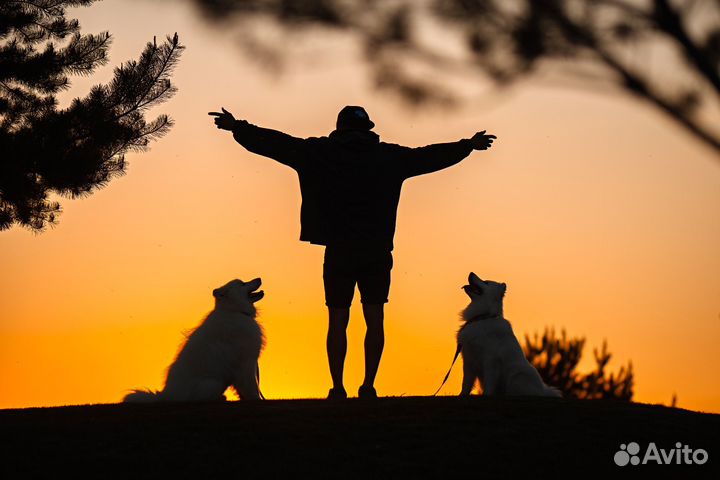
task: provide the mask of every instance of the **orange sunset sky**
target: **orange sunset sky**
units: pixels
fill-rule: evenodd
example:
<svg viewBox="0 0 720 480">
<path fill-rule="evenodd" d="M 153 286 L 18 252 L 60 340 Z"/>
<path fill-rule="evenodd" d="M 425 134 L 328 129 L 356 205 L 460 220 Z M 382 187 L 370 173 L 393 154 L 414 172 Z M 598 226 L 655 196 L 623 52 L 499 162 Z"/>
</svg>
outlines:
<svg viewBox="0 0 720 480">
<path fill-rule="evenodd" d="M 223 106 L 237 117 L 298 136 L 321 136 L 333 130 L 337 112 L 345 105 L 365 105 L 383 140 L 413 146 L 465 138 L 484 128 L 499 137 L 491 151 L 475 153 L 454 168 L 406 181 L 399 208 L 392 287 L 386 313 L 386 347 L 376 384 L 379 395 L 430 395 L 439 386 L 454 352 L 459 312 L 468 302 L 461 288 L 470 272 L 508 284 L 505 312 L 519 338 L 551 326 L 588 339 L 581 371 L 592 367 L 592 349 L 608 340 L 612 371 L 632 360 L 636 377 L 635 401 L 668 404 L 675 393 L 680 407 L 720 413 L 720 158 L 649 107 L 628 97 L 525 83 L 496 99 L 485 93 L 456 110 L 413 110 L 373 88 L 365 65 L 355 56 L 342 54 L 350 43 L 322 44 L 323 59 L 290 62 L 286 74 L 278 78 L 247 59 L 237 47 L 237 33 L 208 25 L 184 2 L 108 0 L 74 12 L 86 33 L 109 30 L 114 38 L 109 64 L 89 78 L 75 78 L 72 89 L 60 96 L 61 106 L 112 76 L 112 66 L 138 57 L 147 41 L 177 32 L 186 48 L 173 78 L 179 93 L 152 113 L 168 113 L 177 124 L 145 154 L 130 153 L 128 173 L 86 199 L 64 201 L 58 226 L 38 235 L 16 228 L 0 234 L 0 408 L 117 402 L 133 387 L 159 388 L 186 330 L 194 327 L 213 306 L 212 289 L 234 278 L 262 277 L 266 296 L 258 305 L 268 344 L 261 357 L 262 389 L 267 398 L 324 397 L 331 386 L 325 351 L 326 317 L 322 281 L 323 248 L 298 242 L 300 197 L 296 174 L 287 167 L 244 151 L 227 132 L 217 131 L 207 113 Z M 364 325 L 356 295 L 349 332 L 346 387 L 353 395 L 362 380 Z M 459 393 L 462 369 L 456 368 L 442 394 Z"/>
</svg>

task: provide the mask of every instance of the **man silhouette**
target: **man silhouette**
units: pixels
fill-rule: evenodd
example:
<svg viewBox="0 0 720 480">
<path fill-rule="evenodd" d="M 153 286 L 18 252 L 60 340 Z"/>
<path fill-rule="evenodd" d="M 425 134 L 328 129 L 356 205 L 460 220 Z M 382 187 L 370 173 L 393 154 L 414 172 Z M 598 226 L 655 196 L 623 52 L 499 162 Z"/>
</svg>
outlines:
<svg viewBox="0 0 720 480">
<path fill-rule="evenodd" d="M 360 292 L 363 312 L 367 328 L 364 342 L 365 352 L 365 377 L 357 395 L 362 398 L 376 398 L 374 383 L 384 345 L 384 305 L 388 300 L 397 209 L 403 181 L 411 177 L 436 171 L 457 164 L 474 150 L 487 150 L 496 137 L 479 132 L 469 139 L 415 148 L 380 142 L 378 135 L 372 131 L 374 124 L 361 106 L 346 106 L 339 113 L 335 130 L 325 137 L 301 139 L 281 132 L 256 126 L 242 120 L 236 120 L 229 111 L 211 112 L 217 128 L 232 132 L 235 140 L 251 152 L 273 159 L 297 171 L 302 195 L 300 240 L 326 246 L 323 270 L 326 303 L 329 315 L 329 324 L 326 347 L 333 386 L 327 398 L 347 398 L 343 384 L 343 374 L 347 345 L 346 331 L 349 320 L 349 311 L 356 283 Z"/>
</svg>

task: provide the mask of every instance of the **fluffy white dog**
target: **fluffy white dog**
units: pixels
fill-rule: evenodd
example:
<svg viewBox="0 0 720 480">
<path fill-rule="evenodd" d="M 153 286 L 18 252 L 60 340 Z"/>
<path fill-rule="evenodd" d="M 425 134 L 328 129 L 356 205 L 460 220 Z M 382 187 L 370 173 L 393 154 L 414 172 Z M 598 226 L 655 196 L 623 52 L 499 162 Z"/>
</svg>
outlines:
<svg viewBox="0 0 720 480">
<path fill-rule="evenodd" d="M 264 338 L 261 326 L 255 320 L 256 310 L 253 304 L 265 296 L 263 291 L 257 291 L 261 284 L 261 279 L 257 278 L 247 283 L 236 279 L 213 291 L 216 307 L 188 337 L 168 371 L 164 390 L 157 392 L 135 390 L 124 398 L 124 402 L 187 401 L 203 401 L 224 400 L 224 391 L 232 385 L 242 400 L 260 398 L 258 359 L 264 344 Z"/>
<path fill-rule="evenodd" d="M 518 395 L 562 397 L 558 390 L 545 384 L 537 371 L 527 360 L 510 324 L 503 316 L 503 301 L 507 284 L 481 280 L 474 272 L 469 274 L 469 284 L 462 287 L 472 301 L 462 313 L 464 322 L 457 335 L 458 349 L 462 352 L 464 374 L 461 395 L 469 395 L 477 378 L 485 395 Z"/>
</svg>

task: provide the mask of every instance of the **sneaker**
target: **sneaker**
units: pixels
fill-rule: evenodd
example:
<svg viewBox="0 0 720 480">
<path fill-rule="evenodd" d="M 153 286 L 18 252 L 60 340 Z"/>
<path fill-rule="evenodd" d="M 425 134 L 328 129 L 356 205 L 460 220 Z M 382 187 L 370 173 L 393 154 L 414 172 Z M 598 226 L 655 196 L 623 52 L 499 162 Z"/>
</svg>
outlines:
<svg viewBox="0 0 720 480">
<path fill-rule="evenodd" d="M 369 399 L 375 399 L 377 398 L 377 394 L 375 389 L 371 386 L 361 386 L 358 391 L 358 397 L 362 399 L 366 398 Z"/>
<path fill-rule="evenodd" d="M 341 388 L 331 388 L 329 391 L 327 398 L 328 399 L 332 400 L 337 399 L 345 399 L 347 398 L 347 394 L 345 390 Z"/>
</svg>

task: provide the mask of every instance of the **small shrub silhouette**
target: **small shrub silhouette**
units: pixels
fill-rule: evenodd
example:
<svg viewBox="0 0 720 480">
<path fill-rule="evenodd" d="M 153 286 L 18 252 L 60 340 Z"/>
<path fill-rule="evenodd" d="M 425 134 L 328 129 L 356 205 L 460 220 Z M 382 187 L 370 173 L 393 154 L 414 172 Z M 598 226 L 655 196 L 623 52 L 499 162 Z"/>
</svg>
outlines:
<svg viewBox="0 0 720 480">
<path fill-rule="evenodd" d="M 612 356 L 608 351 L 605 339 L 601 349 L 593 349 L 596 365 L 594 370 L 586 374 L 579 373 L 576 370 L 581 359 L 586 340 L 582 338 L 568 338 L 565 330 L 558 336 L 553 328 L 546 328 L 541 338 L 536 332 L 532 339 L 526 335 L 523 349 L 528 360 L 539 372 L 545 383 L 560 389 L 566 398 L 587 399 L 612 399 L 626 401 L 631 401 L 633 396 L 634 375 L 631 361 L 614 373 L 608 371 L 607 366 Z"/>
</svg>

